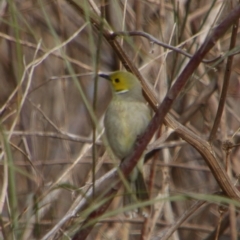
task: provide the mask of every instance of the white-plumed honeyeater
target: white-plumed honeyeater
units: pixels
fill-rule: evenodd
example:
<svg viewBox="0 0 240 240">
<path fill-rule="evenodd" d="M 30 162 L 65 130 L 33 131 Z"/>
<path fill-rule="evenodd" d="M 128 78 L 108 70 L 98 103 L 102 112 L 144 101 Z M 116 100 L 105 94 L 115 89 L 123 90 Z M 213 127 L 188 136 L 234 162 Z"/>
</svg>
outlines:
<svg viewBox="0 0 240 240">
<path fill-rule="evenodd" d="M 113 94 L 112 99 L 107 109 L 105 116 L 104 123 L 107 140 L 115 156 L 121 161 L 130 154 L 134 147 L 136 140 L 145 130 L 151 118 L 151 111 L 147 105 L 142 93 L 142 86 L 136 77 L 131 73 L 123 71 L 119 71 L 108 74 L 100 73 L 99 76 L 109 80 Z M 137 199 L 141 201 L 150 199 L 149 197 L 143 176 L 143 165 L 144 157 L 142 157 L 138 163 L 138 164 L 131 173 L 127 180 L 128 180 L 131 190 L 131 192 L 125 191 L 124 198 L 124 205 L 135 204 Z"/>
</svg>

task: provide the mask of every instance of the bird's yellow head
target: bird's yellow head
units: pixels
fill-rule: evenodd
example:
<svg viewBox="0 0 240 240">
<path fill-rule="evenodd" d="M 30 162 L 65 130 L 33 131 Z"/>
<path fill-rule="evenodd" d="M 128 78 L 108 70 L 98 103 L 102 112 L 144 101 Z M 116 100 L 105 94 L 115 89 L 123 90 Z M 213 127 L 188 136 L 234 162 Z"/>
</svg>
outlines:
<svg viewBox="0 0 240 240">
<path fill-rule="evenodd" d="M 99 76 L 104 78 L 110 81 L 114 93 L 118 94 L 125 93 L 133 91 L 139 91 L 139 88 L 141 93 L 141 85 L 137 78 L 132 74 L 129 72 L 121 71 L 117 71 L 115 72 L 109 74 L 101 73 L 100 72 Z"/>
</svg>

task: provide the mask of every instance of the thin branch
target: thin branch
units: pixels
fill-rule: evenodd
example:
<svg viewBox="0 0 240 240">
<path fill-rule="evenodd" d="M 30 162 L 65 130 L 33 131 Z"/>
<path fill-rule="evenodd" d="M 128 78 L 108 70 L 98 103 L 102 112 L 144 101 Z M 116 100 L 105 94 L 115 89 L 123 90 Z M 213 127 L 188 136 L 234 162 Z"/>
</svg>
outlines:
<svg viewBox="0 0 240 240">
<path fill-rule="evenodd" d="M 5 157 L 4 155 L 3 166 L 4 164 L 3 168 L 3 172 L 2 174 L 3 176 L 3 181 L 2 179 L 3 183 L 0 185 L 2 185 L 1 189 L 0 198 L 0 216 L 2 216 L 2 214 L 4 206 L 5 200 L 7 195 L 8 187 L 8 164 L 6 154 L 6 153 L 4 150 L 5 154 L 4 152 Z"/>
<path fill-rule="evenodd" d="M 98 78 L 99 66 L 101 50 L 102 42 L 103 35 L 102 37 L 103 23 L 103 18 L 101 18 L 100 23 L 100 30 L 98 33 L 98 37 L 96 55 L 94 55 L 94 60 L 95 58 L 94 65 L 95 63 L 94 70 L 94 84 L 93 101 L 92 105 L 95 115 L 97 115 L 97 106 L 98 82 Z M 93 144 L 92 151 L 92 162 L 93 160 L 92 168 L 92 172 L 93 192 L 93 198 L 94 196 L 95 188 L 95 184 L 96 178 L 95 180 L 96 174 L 97 154 L 97 150 L 96 145 L 97 145 L 96 141 L 97 135 L 97 126 L 95 121 L 92 121 L 92 132 L 93 130 L 92 139 Z M 98 9 L 97 6 L 96 9 Z"/>
<path fill-rule="evenodd" d="M 139 36 L 144 37 L 149 40 L 153 43 L 168 49 L 172 50 L 181 54 L 189 58 L 192 58 L 192 55 L 184 51 L 177 47 L 172 46 L 168 44 L 164 43 L 160 41 L 156 38 L 152 36 L 152 35 L 145 32 L 137 31 L 119 31 L 115 32 L 111 35 L 114 40 L 117 36 Z M 207 60 L 203 59 L 202 62 L 205 63 L 211 63 L 216 61 L 220 59 L 222 57 L 220 56 L 217 57 L 213 59 L 209 60 Z"/>
<path fill-rule="evenodd" d="M 211 143 L 212 142 L 214 138 L 220 123 L 222 114 L 223 112 L 226 99 L 227 95 L 230 78 L 232 65 L 233 59 L 234 56 L 229 56 L 227 60 L 227 62 L 224 76 L 224 80 L 221 94 L 218 107 L 216 116 L 214 122 L 209 138 L 209 142 Z M 238 30 L 238 19 L 236 19 L 232 27 L 232 32 L 230 44 L 229 49 L 230 52 L 234 47 L 236 43 Z"/>
<path fill-rule="evenodd" d="M 92 139 L 91 139 L 88 137 L 80 136 L 62 131 L 60 132 L 62 133 L 53 132 L 47 131 L 49 132 L 39 131 L 13 131 L 11 134 L 11 136 L 30 136 L 47 137 L 55 138 L 59 139 L 71 141 L 83 143 L 92 143 Z M 97 145 L 101 144 L 101 141 L 96 141 Z M 6 132 L 6 135 L 10 134 L 10 132 Z"/>
</svg>

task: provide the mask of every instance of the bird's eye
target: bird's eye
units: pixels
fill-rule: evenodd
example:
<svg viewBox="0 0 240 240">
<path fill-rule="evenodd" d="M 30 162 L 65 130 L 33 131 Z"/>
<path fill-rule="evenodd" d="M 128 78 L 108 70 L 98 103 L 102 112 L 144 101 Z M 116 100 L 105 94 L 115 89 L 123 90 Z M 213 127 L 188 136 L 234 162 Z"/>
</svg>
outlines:
<svg viewBox="0 0 240 240">
<path fill-rule="evenodd" d="M 115 80 L 116 83 L 119 83 L 120 81 L 117 77 Z"/>
</svg>

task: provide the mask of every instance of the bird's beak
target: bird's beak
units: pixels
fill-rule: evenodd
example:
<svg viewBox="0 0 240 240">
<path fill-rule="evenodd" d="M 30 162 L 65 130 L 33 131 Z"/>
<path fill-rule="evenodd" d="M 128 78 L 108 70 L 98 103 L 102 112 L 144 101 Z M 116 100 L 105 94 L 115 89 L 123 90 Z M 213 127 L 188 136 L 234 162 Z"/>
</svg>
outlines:
<svg viewBox="0 0 240 240">
<path fill-rule="evenodd" d="M 107 74 L 103 73 L 99 73 L 98 76 L 104 78 L 108 80 L 110 80 L 110 76 Z"/>
</svg>

